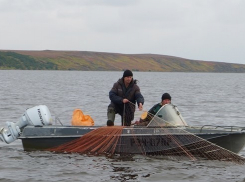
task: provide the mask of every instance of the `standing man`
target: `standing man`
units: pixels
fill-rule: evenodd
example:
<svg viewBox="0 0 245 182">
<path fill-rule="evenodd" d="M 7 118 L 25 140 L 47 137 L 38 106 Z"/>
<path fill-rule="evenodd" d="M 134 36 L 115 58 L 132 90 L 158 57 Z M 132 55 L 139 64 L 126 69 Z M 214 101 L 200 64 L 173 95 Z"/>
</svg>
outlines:
<svg viewBox="0 0 245 182">
<path fill-rule="evenodd" d="M 134 119 L 135 105 L 137 101 L 137 103 L 139 110 L 143 110 L 144 99 L 137 84 L 137 80 L 134 80 L 132 71 L 128 70 L 124 70 L 123 77 L 116 82 L 113 86 L 109 93 L 109 97 L 111 101 L 110 105 L 108 107 L 107 118 L 108 116 L 107 126 L 112 126 L 114 125 L 115 115 L 116 114 L 118 113 L 121 117 L 122 126 L 129 126 L 131 125 L 131 121 Z"/>
</svg>

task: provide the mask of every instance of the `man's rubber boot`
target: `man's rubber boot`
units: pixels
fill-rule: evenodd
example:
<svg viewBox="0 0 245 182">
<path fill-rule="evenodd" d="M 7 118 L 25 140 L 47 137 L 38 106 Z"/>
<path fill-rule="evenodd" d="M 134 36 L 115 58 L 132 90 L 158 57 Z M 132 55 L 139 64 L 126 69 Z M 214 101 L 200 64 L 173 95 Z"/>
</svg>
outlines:
<svg viewBox="0 0 245 182">
<path fill-rule="evenodd" d="M 113 107 L 108 107 L 107 115 L 108 121 L 107 122 L 107 126 L 114 126 L 115 115 L 115 111 Z"/>
<path fill-rule="evenodd" d="M 114 122 L 110 120 L 107 121 L 107 126 L 114 126 Z"/>
</svg>

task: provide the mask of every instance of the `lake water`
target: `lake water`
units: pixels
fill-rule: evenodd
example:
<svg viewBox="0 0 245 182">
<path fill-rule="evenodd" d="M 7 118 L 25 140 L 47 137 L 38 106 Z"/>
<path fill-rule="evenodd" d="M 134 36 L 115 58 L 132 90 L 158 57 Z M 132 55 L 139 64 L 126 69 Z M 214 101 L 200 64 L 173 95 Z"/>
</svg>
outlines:
<svg viewBox="0 0 245 182">
<path fill-rule="evenodd" d="M 22 148 L 21 141 L 18 140 L 10 144 L 0 143 L 0 154 L 1 158 L 0 173 L 0 181 L 73 181 L 168 181 L 245 181 L 244 165 L 238 165 L 230 163 L 211 161 L 178 161 L 160 158 L 148 157 L 139 155 L 127 158 L 88 157 L 83 155 L 73 154 L 55 154 L 48 152 L 25 152 Z M 22 71 L 0 70 L 0 126 L 5 126 L 6 121 L 16 122 L 27 108 L 42 104 L 47 105 L 54 117 L 59 117 L 62 123 L 69 126 L 73 109 L 79 108 L 83 110 L 85 114 L 91 115 L 95 121 L 95 125 L 105 125 L 107 108 L 109 102 L 108 93 L 114 83 L 122 76 L 123 72 L 97 72 L 75 71 Z M 150 109 L 152 105 L 160 102 L 161 96 L 164 92 L 170 93 L 172 97 L 172 103 L 176 105 L 189 125 L 204 125 L 204 124 L 245 126 L 245 74 L 221 73 L 171 73 L 149 72 L 134 72 L 134 78 L 138 80 L 141 91 L 145 98 L 144 110 Z M 115 124 L 120 126 L 120 118 L 117 116 Z M 245 157 L 245 149 L 239 154 Z"/>
</svg>

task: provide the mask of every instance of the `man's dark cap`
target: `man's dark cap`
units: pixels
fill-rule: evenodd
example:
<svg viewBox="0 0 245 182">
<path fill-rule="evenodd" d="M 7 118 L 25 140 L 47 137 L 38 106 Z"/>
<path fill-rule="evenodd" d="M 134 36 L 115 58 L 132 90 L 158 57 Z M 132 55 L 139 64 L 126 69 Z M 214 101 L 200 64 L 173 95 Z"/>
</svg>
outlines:
<svg viewBox="0 0 245 182">
<path fill-rule="evenodd" d="M 133 76 L 133 75 L 132 71 L 128 70 L 125 70 L 123 74 L 123 79 L 125 77 L 132 76 Z"/>
<path fill-rule="evenodd" d="M 172 100 L 171 99 L 171 97 L 169 93 L 164 93 L 162 96 L 162 101 L 166 99 Z"/>
</svg>

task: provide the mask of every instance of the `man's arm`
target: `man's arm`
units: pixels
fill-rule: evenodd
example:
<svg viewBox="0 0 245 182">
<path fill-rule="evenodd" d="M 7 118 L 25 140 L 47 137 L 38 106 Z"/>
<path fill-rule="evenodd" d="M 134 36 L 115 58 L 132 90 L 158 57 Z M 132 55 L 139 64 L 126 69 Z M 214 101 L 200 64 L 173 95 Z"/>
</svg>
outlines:
<svg viewBox="0 0 245 182">
<path fill-rule="evenodd" d="M 119 88 L 118 88 L 116 83 L 115 83 L 109 93 L 109 97 L 112 102 L 116 104 L 123 104 L 123 98 L 122 97 L 118 95 L 118 89 L 120 92 Z"/>
<path fill-rule="evenodd" d="M 140 107 L 140 102 L 141 104 L 141 108 L 143 106 L 144 102 L 144 98 L 140 91 L 140 89 L 136 84 L 137 89 L 136 87 L 135 96 L 136 100 L 139 107 Z"/>
</svg>

